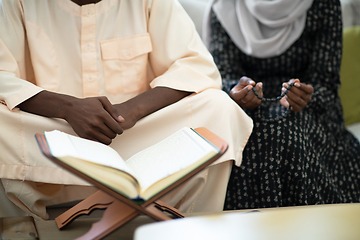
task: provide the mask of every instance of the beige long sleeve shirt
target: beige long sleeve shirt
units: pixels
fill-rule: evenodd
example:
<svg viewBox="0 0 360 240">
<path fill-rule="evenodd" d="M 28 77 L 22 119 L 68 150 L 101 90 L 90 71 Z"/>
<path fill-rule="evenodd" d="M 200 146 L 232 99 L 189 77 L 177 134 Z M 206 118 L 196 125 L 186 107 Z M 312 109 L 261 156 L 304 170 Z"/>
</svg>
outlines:
<svg viewBox="0 0 360 240">
<path fill-rule="evenodd" d="M 60 93 L 68 94 L 78 97 L 107 96 L 112 103 L 123 102 L 155 86 L 164 86 L 180 90 L 199 92 L 208 88 L 221 88 L 220 76 L 211 56 L 205 48 L 190 19 L 177 1 L 167 0 L 103 0 L 98 3 L 80 6 L 69 0 L 3 0 L 0 4 L 0 100 L 11 109 L 44 89 Z"/>
</svg>

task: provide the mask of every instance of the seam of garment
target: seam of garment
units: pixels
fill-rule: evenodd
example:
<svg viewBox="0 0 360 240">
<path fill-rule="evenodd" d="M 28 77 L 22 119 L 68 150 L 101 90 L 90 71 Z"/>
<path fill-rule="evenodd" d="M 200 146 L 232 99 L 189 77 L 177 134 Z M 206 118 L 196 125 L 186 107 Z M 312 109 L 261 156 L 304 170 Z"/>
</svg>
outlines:
<svg viewBox="0 0 360 240">
<path fill-rule="evenodd" d="M 192 96 L 189 96 L 190 100 L 189 98 L 189 114 L 190 122 L 190 126 L 193 126 L 194 123 L 193 118 L 193 103 Z"/>
<path fill-rule="evenodd" d="M 8 187 L 9 180 L 7 179 L 3 179 L 3 182 L 2 182 L 4 189 L 6 195 L 7 195 L 6 192 L 6 191 Z M 4 186 L 4 182 L 5 180 L 5 184 Z"/>
<path fill-rule="evenodd" d="M 23 159 L 24 164 L 23 167 L 23 177 L 22 181 L 24 182 L 25 181 L 26 173 L 26 165 L 28 164 L 25 157 L 25 147 L 24 130 L 23 117 L 22 110 L 21 112 L 18 108 L 17 110 L 19 114 L 19 124 L 20 128 L 19 132 L 19 136 L 21 143 L 22 151 L 21 155 Z"/>
</svg>

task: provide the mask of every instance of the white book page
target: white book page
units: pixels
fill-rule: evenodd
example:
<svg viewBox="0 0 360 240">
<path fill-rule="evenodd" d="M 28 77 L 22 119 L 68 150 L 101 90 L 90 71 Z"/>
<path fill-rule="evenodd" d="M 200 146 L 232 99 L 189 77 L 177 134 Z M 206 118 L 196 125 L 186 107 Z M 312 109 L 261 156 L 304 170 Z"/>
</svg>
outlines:
<svg viewBox="0 0 360 240">
<path fill-rule="evenodd" d="M 140 183 L 142 190 L 144 190 L 156 182 L 180 170 L 185 168 L 205 156 L 210 152 L 216 151 L 214 147 L 203 139 L 199 135 L 189 128 L 184 128 L 169 137 L 158 143 L 134 155 L 126 161 L 127 165 L 134 170 L 137 177 Z"/>
<path fill-rule="evenodd" d="M 56 130 L 49 132 L 44 132 L 45 137 L 47 141 L 51 154 L 55 157 L 59 158 L 63 157 L 70 156 L 74 158 L 80 159 L 94 163 L 122 170 L 129 173 L 134 176 L 134 172 L 127 166 L 125 162 L 121 157 L 115 150 L 108 146 L 101 143 L 70 135 L 60 131 Z"/>
</svg>

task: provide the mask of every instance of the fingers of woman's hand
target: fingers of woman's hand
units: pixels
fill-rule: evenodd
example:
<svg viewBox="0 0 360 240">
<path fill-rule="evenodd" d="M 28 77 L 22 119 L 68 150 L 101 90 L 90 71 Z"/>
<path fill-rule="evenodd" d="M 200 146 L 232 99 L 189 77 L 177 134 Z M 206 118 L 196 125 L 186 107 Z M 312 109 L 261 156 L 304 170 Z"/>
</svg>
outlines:
<svg viewBox="0 0 360 240">
<path fill-rule="evenodd" d="M 237 85 L 233 88 L 232 88 L 229 94 L 232 99 L 236 102 L 238 103 L 252 90 L 253 86 L 249 85 L 243 88 L 242 88 L 238 85 Z"/>
<path fill-rule="evenodd" d="M 261 104 L 261 100 L 255 95 L 253 91 L 250 91 L 243 99 L 243 100 L 245 103 L 245 108 L 248 109 L 253 109 L 257 107 Z M 261 81 L 260 83 L 257 83 L 254 88 L 260 97 L 263 97 L 262 85 Z"/>
<path fill-rule="evenodd" d="M 241 77 L 238 83 L 238 85 L 242 86 L 242 88 L 249 85 L 254 86 L 255 86 L 255 82 L 251 79 L 245 76 Z"/>
<path fill-rule="evenodd" d="M 255 85 L 255 89 L 260 97 L 263 97 L 263 93 L 262 88 L 263 88 L 263 84 L 264 83 L 260 82 Z"/>
<path fill-rule="evenodd" d="M 280 99 L 280 102 L 283 107 L 288 108 L 290 104 L 289 103 L 287 100 L 287 98 L 285 95 L 284 97 Z M 282 94 L 285 92 L 286 88 L 284 87 L 283 86 L 281 93 Z"/>
<path fill-rule="evenodd" d="M 291 110 L 297 112 L 301 111 L 305 106 L 306 106 L 307 102 L 305 102 L 302 98 L 290 91 L 289 91 L 286 96 L 286 100 L 287 100 L 291 107 Z"/>
<path fill-rule="evenodd" d="M 290 104 L 288 103 L 290 102 L 288 102 L 286 97 L 284 97 L 280 99 L 280 102 L 283 107 L 288 108 Z"/>
<path fill-rule="evenodd" d="M 234 87 L 230 92 L 230 96 L 234 101 L 238 103 L 238 105 L 244 109 L 253 109 L 257 107 L 262 102 L 255 95 L 252 90 L 254 86 L 250 85 L 248 85 L 244 88 Z M 255 89 L 261 97 L 262 95 L 263 97 L 262 87 L 262 83 L 258 83 L 255 87 Z"/>
<path fill-rule="evenodd" d="M 295 85 L 289 90 L 286 96 L 286 98 L 288 102 L 291 106 L 291 110 L 297 112 L 302 110 L 311 100 L 311 95 L 313 92 L 313 86 L 302 83 L 298 80 L 293 82 L 295 82 Z M 289 83 L 284 83 L 284 88 L 288 88 Z"/>
</svg>

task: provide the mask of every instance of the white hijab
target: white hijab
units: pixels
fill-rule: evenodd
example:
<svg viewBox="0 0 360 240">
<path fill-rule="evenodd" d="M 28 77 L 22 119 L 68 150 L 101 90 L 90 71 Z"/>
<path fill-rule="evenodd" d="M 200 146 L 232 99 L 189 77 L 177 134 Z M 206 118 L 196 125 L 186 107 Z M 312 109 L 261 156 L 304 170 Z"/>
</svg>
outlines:
<svg viewBox="0 0 360 240">
<path fill-rule="evenodd" d="M 209 47 L 210 39 L 210 13 L 212 9 L 221 24 L 236 46 L 245 53 L 251 56 L 261 58 L 265 58 L 277 56 L 286 51 L 301 35 L 304 29 L 306 20 L 306 12 L 311 6 L 314 0 L 211 0 L 205 12 L 203 32 L 203 39 L 207 47 Z"/>
</svg>

